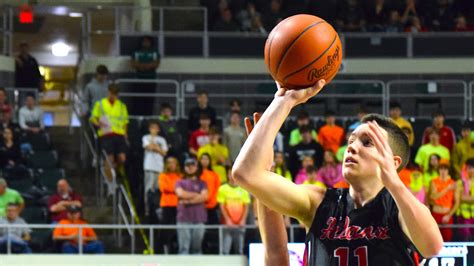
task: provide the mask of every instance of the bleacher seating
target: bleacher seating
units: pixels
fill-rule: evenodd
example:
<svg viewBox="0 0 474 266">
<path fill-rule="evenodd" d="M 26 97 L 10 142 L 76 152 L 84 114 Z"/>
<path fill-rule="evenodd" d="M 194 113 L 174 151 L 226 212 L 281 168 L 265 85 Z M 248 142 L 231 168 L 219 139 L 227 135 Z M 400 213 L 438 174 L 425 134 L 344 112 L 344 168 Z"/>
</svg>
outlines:
<svg viewBox="0 0 474 266">
<path fill-rule="evenodd" d="M 41 168 L 42 169 L 47 169 L 56 168 L 58 164 L 58 160 L 57 153 L 54 151 L 34 151 L 32 154 L 27 157 L 27 165 L 33 168 L 37 169 Z"/>
</svg>

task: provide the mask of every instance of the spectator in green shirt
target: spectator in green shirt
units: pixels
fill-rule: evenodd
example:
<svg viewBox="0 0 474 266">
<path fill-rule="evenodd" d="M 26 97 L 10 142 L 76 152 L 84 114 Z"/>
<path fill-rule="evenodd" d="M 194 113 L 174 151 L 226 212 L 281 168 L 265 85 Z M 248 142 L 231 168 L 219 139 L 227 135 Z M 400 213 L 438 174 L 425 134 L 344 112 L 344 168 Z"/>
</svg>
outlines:
<svg viewBox="0 0 474 266">
<path fill-rule="evenodd" d="M 307 111 L 303 110 L 298 114 L 297 119 L 297 128 L 294 129 L 290 132 L 289 143 L 290 146 L 294 146 L 300 143 L 303 140 L 300 130 L 303 127 L 308 127 L 310 124 L 310 117 Z M 314 129 L 312 131 L 311 129 L 311 134 L 315 140 L 317 142 L 318 142 L 317 133 Z"/>
<path fill-rule="evenodd" d="M 433 154 L 438 154 L 442 160 L 443 159 L 450 160 L 450 152 L 447 148 L 440 144 L 440 138 L 439 133 L 435 130 L 430 132 L 429 138 L 430 142 L 421 146 L 418 151 L 415 157 L 415 163 L 417 164 L 425 171 L 428 169 L 430 157 Z"/>
<path fill-rule="evenodd" d="M 19 212 L 23 211 L 24 205 L 24 201 L 19 192 L 13 189 L 8 188 L 6 180 L 2 178 L 0 178 L 0 217 L 5 217 L 6 215 L 6 210 L 9 204 L 14 203 L 12 204 L 17 204 L 19 207 Z"/>
</svg>

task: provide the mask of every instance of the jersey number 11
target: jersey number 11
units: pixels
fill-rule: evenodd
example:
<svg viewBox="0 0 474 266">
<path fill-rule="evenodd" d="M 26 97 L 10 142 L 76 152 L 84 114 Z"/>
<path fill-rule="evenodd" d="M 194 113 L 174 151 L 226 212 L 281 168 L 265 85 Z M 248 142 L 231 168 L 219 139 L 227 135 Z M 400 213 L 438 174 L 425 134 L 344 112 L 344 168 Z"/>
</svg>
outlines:
<svg viewBox="0 0 474 266">
<path fill-rule="evenodd" d="M 339 266 L 348 266 L 349 264 L 349 248 L 347 247 L 340 247 L 334 250 L 334 256 L 338 258 L 339 262 Z M 367 246 L 360 246 L 354 250 L 353 254 L 356 258 L 357 256 L 358 265 L 361 266 L 368 266 L 368 255 Z"/>
</svg>

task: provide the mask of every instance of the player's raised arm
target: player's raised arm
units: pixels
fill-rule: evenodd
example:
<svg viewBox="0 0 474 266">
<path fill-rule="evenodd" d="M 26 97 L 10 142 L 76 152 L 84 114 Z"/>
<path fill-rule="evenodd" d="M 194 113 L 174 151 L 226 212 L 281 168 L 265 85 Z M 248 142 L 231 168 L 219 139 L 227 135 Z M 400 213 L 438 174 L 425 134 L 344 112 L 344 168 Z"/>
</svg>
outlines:
<svg viewBox="0 0 474 266">
<path fill-rule="evenodd" d="M 286 90 L 280 87 L 272 102 L 266 110 L 246 141 L 237 158 L 233 170 L 233 176 L 240 185 L 260 200 L 268 207 L 280 213 L 294 217 L 301 220 L 309 229 L 317 207 L 322 199 L 321 195 L 303 186 L 298 186 L 291 182 L 283 178 L 276 178 L 278 175 L 269 171 L 273 158 L 273 144 L 277 134 L 283 123 L 289 114 L 293 107 L 305 102 L 309 99 L 317 94 L 325 85 L 325 81 L 321 80 L 311 88 L 296 90 Z"/>
</svg>

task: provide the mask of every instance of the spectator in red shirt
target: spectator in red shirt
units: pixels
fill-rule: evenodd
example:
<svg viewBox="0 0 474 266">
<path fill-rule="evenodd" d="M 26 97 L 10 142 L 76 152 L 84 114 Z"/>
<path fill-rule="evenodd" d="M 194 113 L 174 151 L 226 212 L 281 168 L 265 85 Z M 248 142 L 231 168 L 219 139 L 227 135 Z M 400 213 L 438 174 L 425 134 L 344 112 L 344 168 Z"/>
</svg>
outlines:
<svg viewBox="0 0 474 266">
<path fill-rule="evenodd" d="M 70 206 L 75 206 L 82 207 L 82 197 L 74 192 L 72 190 L 69 184 L 66 179 L 60 179 L 57 184 L 57 192 L 49 197 L 48 204 L 48 208 L 52 222 L 58 222 L 63 219 L 67 219 L 67 208 Z"/>
<path fill-rule="evenodd" d="M 7 93 L 5 89 L 6 88 L 0 87 L 0 118 L 2 118 L 5 113 L 11 113 L 12 109 L 12 106 L 8 103 L 7 98 Z"/>
<path fill-rule="evenodd" d="M 202 146 L 209 143 L 209 129 L 211 124 L 211 120 L 210 116 L 206 113 L 201 113 L 199 121 L 200 126 L 197 130 L 193 131 L 190 137 L 189 142 L 189 152 L 196 157 L 198 149 Z"/>
<path fill-rule="evenodd" d="M 322 146 L 326 150 L 331 150 L 335 155 L 343 142 L 345 137 L 343 128 L 335 124 L 336 119 L 334 111 L 327 111 L 326 114 L 326 124 L 320 128 L 318 135 L 318 141 Z"/>
<path fill-rule="evenodd" d="M 425 144 L 429 143 L 429 136 L 432 131 L 435 130 L 439 133 L 440 139 L 440 144 L 441 144 L 446 147 L 451 152 L 453 148 L 456 143 L 456 136 L 452 128 L 449 127 L 445 125 L 444 124 L 445 117 L 444 113 L 440 112 L 436 112 L 432 115 L 433 121 L 433 125 L 430 127 L 426 128 L 423 134 L 423 144 Z"/>
</svg>

